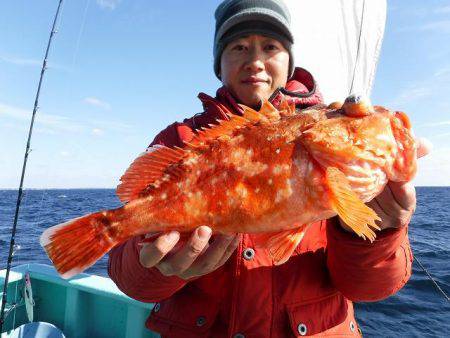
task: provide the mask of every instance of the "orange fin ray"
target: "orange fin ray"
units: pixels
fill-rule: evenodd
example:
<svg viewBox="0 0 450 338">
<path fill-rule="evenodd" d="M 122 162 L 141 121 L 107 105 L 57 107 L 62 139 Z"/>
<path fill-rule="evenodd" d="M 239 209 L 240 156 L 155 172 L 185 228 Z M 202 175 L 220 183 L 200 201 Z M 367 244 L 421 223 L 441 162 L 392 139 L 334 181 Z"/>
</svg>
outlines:
<svg viewBox="0 0 450 338">
<path fill-rule="evenodd" d="M 239 105 L 243 110 L 243 115 L 242 117 L 253 123 L 261 122 L 264 123 L 270 123 L 278 121 L 281 119 L 280 113 L 268 100 L 264 100 L 259 111 L 257 111 L 249 107 L 244 105 Z"/>
<path fill-rule="evenodd" d="M 281 116 L 280 117 L 280 113 L 268 100 L 264 100 L 263 102 L 260 110 L 259 113 L 260 114 L 264 115 L 270 122 L 275 122 L 280 120 Z"/>
<path fill-rule="evenodd" d="M 280 115 L 287 116 L 291 116 L 295 114 L 295 104 L 293 103 L 289 104 L 287 99 L 284 97 L 283 97 L 280 103 L 279 107 Z"/>
<path fill-rule="evenodd" d="M 208 128 L 203 128 L 197 131 L 197 133 L 190 142 L 185 142 L 186 145 L 190 147 L 195 148 L 210 141 L 223 137 L 231 137 L 235 131 L 241 128 L 252 125 L 264 119 L 264 115 L 248 107 L 242 106 L 244 110 L 243 116 L 236 115 L 228 113 L 229 120 L 219 120 L 217 125 L 214 125 Z"/>
<path fill-rule="evenodd" d="M 61 274 L 63 278 L 69 278 L 83 271 L 92 265 L 110 250 L 113 246 L 117 244 L 115 239 L 110 237 L 106 231 L 105 223 L 110 223 L 109 219 L 101 212 L 90 214 L 47 229 L 43 233 L 40 238 L 40 243 L 53 263 L 57 271 Z"/>
<path fill-rule="evenodd" d="M 326 177 L 328 186 L 332 196 L 331 200 L 332 208 L 347 225 L 359 236 L 365 239 L 368 238 L 371 242 L 375 240 L 376 235 L 373 229 L 380 230 L 379 226 L 374 221 L 381 221 L 381 220 L 374 210 L 367 206 L 351 189 L 347 179 L 343 173 L 338 169 L 334 167 L 329 167 L 326 171 Z"/>
<path fill-rule="evenodd" d="M 178 147 L 170 148 L 160 145 L 156 145 L 149 149 L 150 150 L 135 160 L 121 178 L 121 183 L 117 188 L 117 195 L 122 202 L 128 202 L 141 196 L 140 193 L 152 184 L 156 186 L 160 179 L 169 180 L 172 178 L 178 178 L 183 172 L 179 167 L 186 155 L 191 150 L 195 150 L 199 147 L 211 141 L 222 138 L 232 137 L 238 129 L 254 125 L 260 122 L 272 122 L 280 119 L 280 115 L 277 109 L 266 100 L 263 103 L 259 113 L 248 107 L 243 106 L 244 111 L 243 116 L 235 115 L 229 111 L 225 111 L 230 120 L 221 120 L 215 125 L 197 130 L 197 134 L 189 141 L 185 141 L 186 149 L 182 149 Z"/>
<path fill-rule="evenodd" d="M 159 145 L 156 145 L 140 156 L 133 162 L 125 173 L 120 179 L 122 183 L 117 188 L 117 195 L 122 202 L 128 202 L 139 197 L 141 192 L 150 185 L 155 183 L 166 175 L 170 177 L 177 176 L 181 174 L 178 170 L 178 175 L 174 175 L 175 164 L 179 163 L 184 157 L 186 153 L 183 149 L 174 149 Z"/>
<path fill-rule="evenodd" d="M 268 249 L 270 255 L 273 260 L 275 265 L 280 265 L 286 262 L 290 258 L 292 254 L 303 238 L 306 231 L 309 225 L 301 225 L 300 227 L 293 229 L 278 232 L 274 233 L 264 233 L 255 235 L 254 237 L 255 247 L 264 247 Z"/>
</svg>

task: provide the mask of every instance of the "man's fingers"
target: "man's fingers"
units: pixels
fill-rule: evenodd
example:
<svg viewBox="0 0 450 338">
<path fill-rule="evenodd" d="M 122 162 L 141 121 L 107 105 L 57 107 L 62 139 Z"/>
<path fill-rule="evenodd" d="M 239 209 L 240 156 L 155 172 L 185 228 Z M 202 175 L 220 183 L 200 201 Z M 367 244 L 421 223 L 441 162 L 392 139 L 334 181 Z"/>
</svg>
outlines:
<svg viewBox="0 0 450 338">
<path fill-rule="evenodd" d="M 417 148 L 417 157 L 420 158 L 429 154 L 432 150 L 433 146 L 431 142 L 427 139 L 425 138 L 416 138 Z"/>
<path fill-rule="evenodd" d="M 208 241 L 211 236 L 212 231 L 210 227 L 204 226 L 199 226 L 193 233 L 191 237 L 185 245 L 177 252 L 171 256 L 161 261 L 156 267 L 165 275 L 178 275 L 190 267 L 195 260 L 204 250 L 208 246 Z"/>
<path fill-rule="evenodd" d="M 150 243 L 144 245 L 140 251 L 139 259 L 142 266 L 150 268 L 158 264 L 163 257 L 174 248 L 180 238 L 180 234 L 176 231 L 172 231 L 172 232 L 161 235 L 154 241 Z"/>
<path fill-rule="evenodd" d="M 214 268 L 215 269 L 216 269 L 226 263 L 238 246 L 242 236 L 239 234 L 237 235 L 236 235 L 232 242 L 229 245 L 224 253 L 222 257 L 219 261 Z"/>
<path fill-rule="evenodd" d="M 192 265 L 188 270 L 190 274 L 195 275 L 202 275 L 210 272 L 214 270 L 217 266 L 219 262 L 223 257 L 225 253 L 235 240 L 236 236 L 230 235 L 232 236 L 219 235 L 215 240 L 208 248 Z"/>
<path fill-rule="evenodd" d="M 396 196 L 394 196 L 389 184 L 387 184 L 383 190 L 375 199 L 386 214 L 386 215 L 394 217 L 399 214 L 405 209 L 403 205 L 398 202 Z"/>
<path fill-rule="evenodd" d="M 390 190 L 393 196 L 397 202 L 404 210 L 408 210 L 410 211 L 415 209 L 416 205 L 416 194 L 414 185 L 410 182 L 396 182 L 390 181 L 386 188 Z"/>
<path fill-rule="evenodd" d="M 368 206 L 375 211 L 378 216 L 383 220 L 381 222 L 377 220 L 377 225 L 383 230 L 384 228 L 389 226 L 388 219 L 390 219 L 390 216 L 387 215 L 378 202 L 376 198 L 367 203 Z"/>
</svg>

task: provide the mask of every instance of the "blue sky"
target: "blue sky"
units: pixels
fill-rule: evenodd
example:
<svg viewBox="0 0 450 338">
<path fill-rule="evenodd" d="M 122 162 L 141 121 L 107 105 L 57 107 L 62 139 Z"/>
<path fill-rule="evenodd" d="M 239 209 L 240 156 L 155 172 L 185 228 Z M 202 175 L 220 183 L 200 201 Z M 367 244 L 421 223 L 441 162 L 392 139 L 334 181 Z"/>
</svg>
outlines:
<svg viewBox="0 0 450 338">
<path fill-rule="evenodd" d="M 184 1 L 66 0 L 50 56 L 49 67 L 44 82 L 24 186 L 32 188 L 113 187 L 131 162 L 151 141 L 158 131 L 173 122 L 202 110 L 196 95 L 200 90 L 212 95 L 220 84 L 212 72 L 213 12 L 219 1 L 207 0 Z M 419 173 L 415 181 L 416 185 L 450 185 L 450 1 L 389 0 L 385 37 L 372 96 L 372 102 L 404 110 L 411 118 L 416 134 L 428 138 L 435 145 L 432 155 L 420 161 Z M 18 186 L 30 116 L 44 52 L 57 2 L 48 0 L 33 1 L 17 0 L 0 3 L 0 188 L 14 188 Z"/>
</svg>

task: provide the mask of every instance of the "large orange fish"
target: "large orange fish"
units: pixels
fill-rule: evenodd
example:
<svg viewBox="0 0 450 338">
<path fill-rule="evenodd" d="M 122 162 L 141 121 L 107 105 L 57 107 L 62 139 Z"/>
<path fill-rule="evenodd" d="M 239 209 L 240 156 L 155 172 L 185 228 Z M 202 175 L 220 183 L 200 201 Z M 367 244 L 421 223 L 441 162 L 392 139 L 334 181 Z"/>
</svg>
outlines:
<svg viewBox="0 0 450 338">
<path fill-rule="evenodd" d="M 298 113 L 284 101 L 278 111 L 267 100 L 258 112 L 244 106 L 243 116 L 229 114 L 229 119 L 201 131 L 183 148 L 155 146 L 135 160 L 123 176 L 117 190 L 118 196 L 125 205 L 120 208 L 93 213 L 46 230 L 41 237 L 41 244 L 63 278 L 69 278 L 91 266 L 114 246 L 136 235 L 176 230 L 187 234 L 200 225 L 209 225 L 215 233 L 257 233 L 257 245 L 267 247 L 275 263 L 279 265 L 288 259 L 307 231 L 308 224 L 338 215 L 359 236 L 374 240 L 378 215 L 365 204 L 381 192 L 388 180 L 407 181 L 413 178 L 416 170 L 416 147 L 407 116 L 400 112 L 391 112 L 381 107 L 368 105 L 354 96 L 348 98 L 342 106 L 315 106 Z"/>
</svg>

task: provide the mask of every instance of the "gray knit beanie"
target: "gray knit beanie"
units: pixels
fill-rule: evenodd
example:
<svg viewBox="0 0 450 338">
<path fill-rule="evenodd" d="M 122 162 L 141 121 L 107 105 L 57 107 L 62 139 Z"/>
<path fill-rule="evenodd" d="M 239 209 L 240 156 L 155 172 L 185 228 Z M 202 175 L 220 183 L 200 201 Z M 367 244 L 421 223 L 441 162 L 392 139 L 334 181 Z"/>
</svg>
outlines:
<svg viewBox="0 0 450 338">
<path fill-rule="evenodd" d="M 294 67 L 294 61 L 291 48 L 294 41 L 290 28 L 290 14 L 288 9 L 282 0 L 224 0 L 217 8 L 215 12 L 216 23 L 214 41 L 214 70 L 216 75 L 220 80 L 220 61 L 223 50 L 229 42 L 241 37 L 252 34 L 258 34 L 270 37 L 280 41 L 289 53 L 290 58 L 289 67 L 289 76 L 293 75 Z"/>
</svg>

